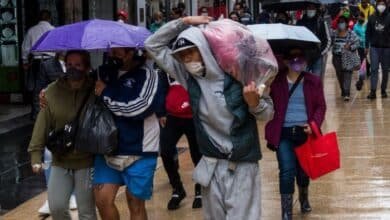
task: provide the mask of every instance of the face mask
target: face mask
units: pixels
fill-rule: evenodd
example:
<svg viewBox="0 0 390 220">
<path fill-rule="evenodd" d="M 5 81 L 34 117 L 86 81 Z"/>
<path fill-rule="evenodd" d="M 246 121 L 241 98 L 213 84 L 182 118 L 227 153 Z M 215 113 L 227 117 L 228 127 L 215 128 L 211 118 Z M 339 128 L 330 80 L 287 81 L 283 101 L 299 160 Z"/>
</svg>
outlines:
<svg viewBox="0 0 390 220">
<path fill-rule="evenodd" d="M 381 14 L 386 10 L 386 6 L 381 4 L 377 6 L 377 9 L 380 14 Z"/>
<path fill-rule="evenodd" d="M 359 19 L 358 23 L 359 22 L 361 24 L 362 24 L 366 21 L 363 19 Z"/>
<path fill-rule="evenodd" d="M 350 16 L 350 12 L 349 11 L 345 11 L 343 14 L 344 17 L 349 18 Z"/>
<path fill-rule="evenodd" d="M 303 58 L 295 58 L 289 61 L 289 67 L 295 72 L 299 73 L 303 71 L 306 67 L 305 63 L 305 59 Z"/>
<path fill-rule="evenodd" d="M 189 63 L 184 63 L 186 70 L 192 74 L 193 75 L 198 76 L 202 76 L 204 73 L 205 68 L 201 62 L 187 62 Z"/>
<path fill-rule="evenodd" d="M 68 78 L 69 79 L 74 81 L 78 81 L 84 78 L 85 75 L 84 72 L 81 71 L 75 68 L 71 67 L 66 70 L 66 75 Z"/>
<path fill-rule="evenodd" d="M 338 25 L 338 29 L 341 30 L 345 30 L 346 28 L 346 23 L 339 23 Z"/>
<path fill-rule="evenodd" d="M 208 16 L 208 13 L 207 12 L 203 12 L 202 14 L 201 12 L 201 16 Z"/>
<path fill-rule="evenodd" d="M 307 10 L 307 15 L 309 18 L 313 18 L 316 14 L 316 10 Z"/>
<path fill-rule="evenodd" d="M 157 24 L 161 24 L 162 22 L 162 20 L 156 20 L 155 23 Z"/>
<path fill-rule="evenodd" d="M 109 57 L 107 61 L 107 65 L 108 65 L 117 70 L 123 67 L 124 65 L 123 61 L 121 61 L 123 60 L 117 57 Z"/>
</svg>

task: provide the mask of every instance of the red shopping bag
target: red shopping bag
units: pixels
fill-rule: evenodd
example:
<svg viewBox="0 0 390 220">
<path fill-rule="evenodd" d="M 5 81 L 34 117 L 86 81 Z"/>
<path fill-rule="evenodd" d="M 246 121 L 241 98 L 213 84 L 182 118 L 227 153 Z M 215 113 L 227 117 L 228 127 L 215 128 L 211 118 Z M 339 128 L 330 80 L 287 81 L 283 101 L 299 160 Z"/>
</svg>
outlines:
<svg viewBox="0 0 390 220">
<path fill-rule="evenodd" d="M 338 145 L 336 132 L 332 132 L 324 135 L 322 135 L 319 129 L 313 121 L 310 125 L 313 131 L 313 135 L 309 136 L 307 141 L 302 145 L 295 148 L 295 152 L 299 162 L 302 168 L 309 177 L 313 180 L 337 169 L 340 168 L 340 155 Z"/>
</svg>

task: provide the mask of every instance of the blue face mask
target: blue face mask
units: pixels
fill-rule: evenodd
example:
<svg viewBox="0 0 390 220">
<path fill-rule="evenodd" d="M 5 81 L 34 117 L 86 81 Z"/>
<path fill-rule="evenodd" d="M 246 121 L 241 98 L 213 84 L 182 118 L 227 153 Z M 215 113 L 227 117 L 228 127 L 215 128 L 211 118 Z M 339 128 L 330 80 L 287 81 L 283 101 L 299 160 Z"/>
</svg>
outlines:
<svg viewBox="0 0 390 220">
<path fill-rule="evenodd" d="M 345 30 L 346 28 L 346 23 L 342 22 L 344 23 L 339 23 L 338 25 L 338 29 L 341 30 Z"/>
</svg>

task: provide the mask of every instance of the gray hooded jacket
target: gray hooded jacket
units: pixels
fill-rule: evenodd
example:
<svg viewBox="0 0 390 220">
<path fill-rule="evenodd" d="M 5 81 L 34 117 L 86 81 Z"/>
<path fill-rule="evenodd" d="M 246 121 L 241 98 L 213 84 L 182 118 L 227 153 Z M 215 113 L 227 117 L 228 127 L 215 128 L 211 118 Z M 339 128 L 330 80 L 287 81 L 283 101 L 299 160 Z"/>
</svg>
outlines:
<svg viewBox="0 0 390 220">
<path fill-rule="evenodd" d="M 222 153 L 227 154 L 231 153 L 233 146 L 230 136 L 231 129 L 234 117 L 227 107 L 224 95 L 224 85 L 225 73 L 218 65 L 210 49 L 207 41 L 199 27 L 190 27 L 184 24 L 182 19 L 178 19 L 170 22 L 163 26 L 153 35 L 146 40 L 145 45 L 146 49 L 152 56 L 160 67 L 162 68 L 187 89 L 187 81 L 190 73 L 185 69 L 184 65 L 176 60 L 172 55 L 172 51 L 168 46 L 171 41 L 176 38 L 184 38 L 192 42 L 198 47 L 204 62 L 206 72 L 204 76 L 192 76 L 198 83 L 201 89 L 202 93 L 199 103 L 199 117 L 204 128 L 209 135 L 214 146 Z M 268 118 L 272 117 L 273 111 L 273 107 L 272 100 L 268 97 L 263 97 L 260 101 L 260 105 L 249 111 L 258 118 Z"/>
</svg>

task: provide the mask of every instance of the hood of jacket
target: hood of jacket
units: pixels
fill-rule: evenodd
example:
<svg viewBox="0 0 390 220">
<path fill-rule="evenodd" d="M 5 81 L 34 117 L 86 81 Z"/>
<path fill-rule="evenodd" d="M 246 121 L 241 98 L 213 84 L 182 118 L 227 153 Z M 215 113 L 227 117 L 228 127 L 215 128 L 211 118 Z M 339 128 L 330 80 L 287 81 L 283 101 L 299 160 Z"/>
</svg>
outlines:
<svg viewBox="0 0 390 220">
<path fill-rule="evenodd" d="M 177 39 L 184 38 L 196 45 L 200 52 L 202 57 L 206 72 L 204 78 L 207 79 L 211 80 L 223 77 L 225 73 L 224 72 L 220 67 L 214 57 L 210 47 L 207 40 L 203 34 L 201 28 L 196 26 L 192 26 L 181 33 L 180 34 Z"/>
</svg>

